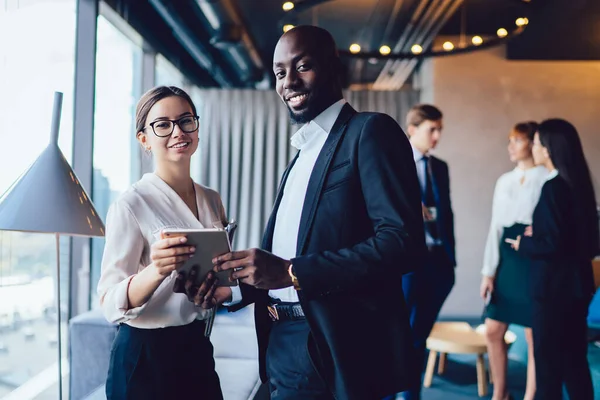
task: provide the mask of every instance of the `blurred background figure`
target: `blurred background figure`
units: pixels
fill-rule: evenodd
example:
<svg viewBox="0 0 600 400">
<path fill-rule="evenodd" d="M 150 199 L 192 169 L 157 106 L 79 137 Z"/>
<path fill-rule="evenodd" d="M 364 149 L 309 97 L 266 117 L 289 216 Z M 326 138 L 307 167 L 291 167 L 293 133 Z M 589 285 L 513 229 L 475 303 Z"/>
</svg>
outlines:
<svg viewBox="0 0 600 400">
<path fill-rule="evenodd" d="M 541 123 L 534 139 L 533 154 L 536 165 L 543 165 L 550 173 L 542 189 L 539 201 L 534 211 L 531 226 L 526 229 L 524 235 L 506 239 L 519 253 L 531 259 L 532 321 L 533 340 L 536 363 L 536 399 L 558 400 L 563 398 L 563 383 L 571 400 L 592 400 L 594 396 L 587 355 L 587 320 L 588 306 L 595 290 L 591 261 L 599 252 L 599 228 L 597 218 L 596 200 L 589 170 L 577 131 L 571 123 L 561 119 L 550 119 Z"/>
<path fill-rule="evenodd" d="M 417 357 L 417 362 L 412 379 L 411 390 L 403 393 L 405 399 L 419 399 L 424 366 L 426 341 L 445 301 L 454 286 L 455 278 L 455 253 L 454 220 L 450 196 L 450 181 L 447 163 L 430 154 L 440 140 L 443 127 L 443 113 L 436 107 L 429 104 L 417 104 L 411 108 L 407 115 L 407 131 L 412 148 L 421 190 L 422 209 L 425 228 L 427 250 L 424 268 L 415 271 L 403 276 L 402 285 L 409 311 Z"/>
<path fill-rule="evenodd" d="M 532 154 L 533 138 L 538 126 L 536 122 L 523 122 L 515 125 L 508 137 L 508 152 L 510 161 L 517 165 L 513 170 L 502 175 L 496 183 L 493 200 L 491 222 L 485 249 L 480 292 L 482 298 L 486 301 L 485 320 L 489 362 L 494 384 L 493 400 L 510 399 L 506 383 L 507 361 L 507 346 L 504 340 L 509 324 L 517 324 L 527 327 L 525 330 L 528 349 L 526 400 L 532 400 L 535 392 L 535 371 L 531 330 L 531 298 L 529 286 L 529 260 L 511 249 L 510 245 L 503 240 L 507 237 L 513 238 L 524 233 L 526 227 L 531 224 L 532 214 L 549 171 L 542 166 L 535 166 Z"/>
</svg>

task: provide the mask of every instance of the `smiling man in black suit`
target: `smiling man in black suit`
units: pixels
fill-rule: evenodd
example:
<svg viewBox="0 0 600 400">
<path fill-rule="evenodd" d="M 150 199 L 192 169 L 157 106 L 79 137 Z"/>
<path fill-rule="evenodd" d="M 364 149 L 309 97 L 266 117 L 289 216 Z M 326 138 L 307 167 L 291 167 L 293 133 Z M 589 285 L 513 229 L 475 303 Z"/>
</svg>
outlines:
<svg viewBox="0 0 600 400">
<path fill-rule="evenodd" d="M 241 280 L 241 296 L 236 287 L 229 299 L 232 311 L 254 302 L 260 352 L 261 376 L 268 379 L 272 400 L 285 399 L 378 399 L 406 388 L 413 363 L 412 340 L 408 314 L 401 285 L 403 275 L 421 266 L 425 252 L 425 245 L 419 184 L 409 142 L 398 124 L 388 115 L 377 113 L 358 113 L 344 100 L 339 79 L 341 67 L 334 40 L 326 30 L 311 26 L 298 26 L 283 35 L 276 46 L 273 65 L 277 92 L 289 110 L 292 121 L 304 125 L 290 140 L 299 151 L 283 175 L 273 211 L 267 225 L 261 249 L 236 251 L 213 260 L 218 270 L 232 270 L 232 278 Z"/>
</svg>

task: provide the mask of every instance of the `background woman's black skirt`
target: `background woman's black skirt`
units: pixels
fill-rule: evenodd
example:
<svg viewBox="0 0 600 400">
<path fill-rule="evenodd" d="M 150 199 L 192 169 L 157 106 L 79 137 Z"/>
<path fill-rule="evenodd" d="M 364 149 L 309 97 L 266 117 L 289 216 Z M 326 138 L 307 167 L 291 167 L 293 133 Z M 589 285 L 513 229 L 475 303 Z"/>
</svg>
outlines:
<svg viewBox="0 0 600 400">
<path fill-rule="evenodd" d="M 506 238 L 515 239 L 519 235 L 523 235 L 526 225 L 522 224 L 516 224 L 510 227 L 505 228 L 500 244 L 500 262 L 496 274 L 494 290 L 490 302 L 485 311 L 485 317 L 510 324 L 515 324 L 530 327 L 532 318 L 532 302 L 530 292 L 530 261 L 518 252 L 512 249 L 510 244 L 505 242 Z"/>
<path fill-rule="evenodd" d="M 136 399 L 178 399 L 191 398 L 201 400 L 223 400 L 219 379 L 216 373 L 212 345 L 204 335 L 205 322 L 197 320 L 187 325 L 154 329 L 141 329 L 132 327 L 126 324 L 121 324 L 112 347 L 106 390 L 107 400 Z"/>
</svg>

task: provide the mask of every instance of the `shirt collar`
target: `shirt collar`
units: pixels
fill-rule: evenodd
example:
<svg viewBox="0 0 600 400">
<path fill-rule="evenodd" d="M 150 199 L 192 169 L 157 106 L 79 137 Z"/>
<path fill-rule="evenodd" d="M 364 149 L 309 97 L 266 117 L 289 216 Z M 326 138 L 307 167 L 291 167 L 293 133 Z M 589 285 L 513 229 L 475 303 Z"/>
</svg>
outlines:
<svg viewBox="0 0 600 400">
<path fill-rule="evenodd" d="M 413 153 L 414 161 L 419 161 L 428 156 L 429 155 L 421 153 L 416 147 L 415 147 L 411 145 Z"/>
<path fill-rule="evenodd" d="M 531 175 L 536 175 L 539 173 L 543 173 L 543 171 L 548 172 L 544 167 L 540 166 L 535 166 L 531 168 L 523 169 L 522 169 L 517 166 L 513 170 L 514 173 L 520 177 L 526 175 L 524 176 Z"/>
<path fill-rule="evenodd" d="M 300 150 L 313 138 L 314 138 L 316 133 L 321 132 L 328 134 L 330 133 L 343 107 L 347 103 L 343 98 L 330 106 L 311 121 L 300 128 L 290 139 L 291 145 Z"/>
<path fill-rule="evenodd" d="M 558 176 L 559 175 L 559 171 L 557 169 L 553 169 L 553 170 L 549 172 L 547 177 L 546 180 L 548 181 Z"/>
</svg>

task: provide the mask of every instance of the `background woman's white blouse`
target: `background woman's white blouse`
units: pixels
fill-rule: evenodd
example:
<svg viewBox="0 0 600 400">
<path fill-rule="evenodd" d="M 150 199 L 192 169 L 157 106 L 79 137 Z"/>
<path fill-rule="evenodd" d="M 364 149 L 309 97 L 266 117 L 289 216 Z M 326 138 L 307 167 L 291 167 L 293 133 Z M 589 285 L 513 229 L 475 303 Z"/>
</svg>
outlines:
<svg viewBox="0 0 600 400">
<path fill-rule="evenodd" d="M 205 319 L 211 312 L 195 306 L 184 294 L 173 292 L 176 271 L 165 279 L 146 303 L 139 307 L 129 309 L 127 292 L 130 279 L 151 263 L 150 256 L 150 246 L 159 239 L 161 231 L 166 228 L 222 228 L 226 217 L 219 193 L 195 183 L 199 221 L 175 191 L 155 174 L 145 174 L 142 178 L 116 200 L 108 211 L 106 226 L 106 240 L 101 270 L 101 275 L 97 289 L 104 314 L 108 321 L 116 323 L 126 323 L 137 328 L 154 328 L 184 325 L 196 319 Z"/>
<path fill-rule="evenodd" d="M 541 165 L 527 170 L 515 169 L 502 175 L 497 181 L 494 193 L 491 222 L 484 253 L 484 260 L 482 274 L 486 276 L 494 276 L 500 259 L 499 252 L 500 242 L 505 227 L 509 227 L 517 223 L 531 225 L 533 211 L 539 199 L 542 187 L 549 172 Z"/>
</svg>

